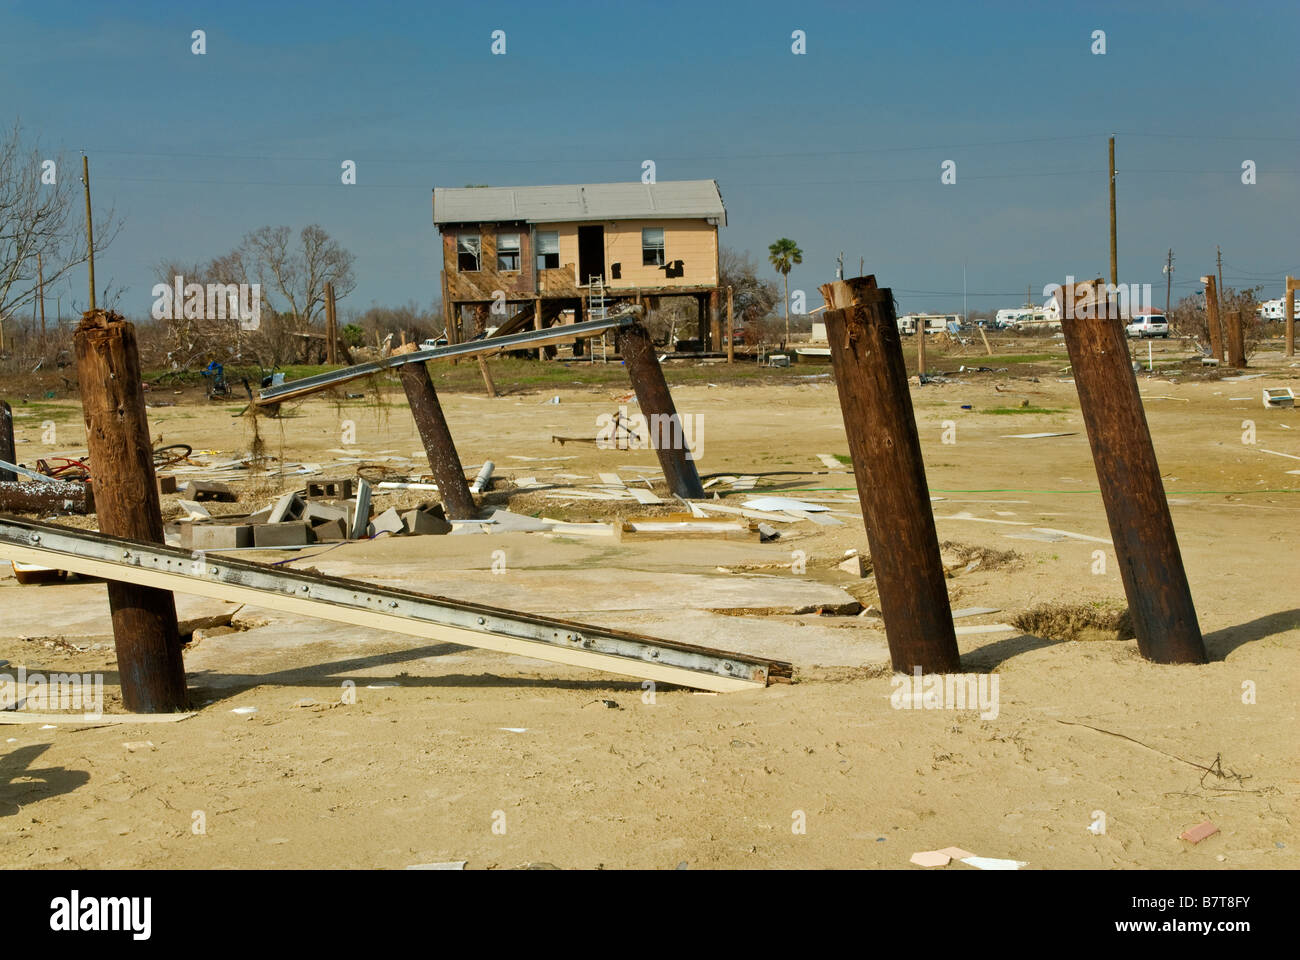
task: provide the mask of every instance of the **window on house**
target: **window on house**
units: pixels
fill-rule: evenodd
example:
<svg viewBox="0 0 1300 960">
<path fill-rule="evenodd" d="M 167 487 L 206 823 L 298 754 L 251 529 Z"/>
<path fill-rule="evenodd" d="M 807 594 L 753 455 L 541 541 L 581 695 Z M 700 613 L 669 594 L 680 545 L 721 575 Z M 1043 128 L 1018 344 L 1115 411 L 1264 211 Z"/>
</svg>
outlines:
<svg viewBox="0 0 1300 960">
<path fill-rule="evenodd" d="M 510 234 L 499 234 L 497 240 L 497 270 L 502 271 L 516 271 L 520 269 L 520 236 L 517 232 Z"/>
<path fill-rule="evenodd" d="M 662 266 L 665 262 L 665 251 L 664 232 L 663 228 L 644 228 L 642 232 L 643 265 Z"/>
<path fill-rule="evenodd" d="M 536 233 L 537 257 L 537 269 L 556 269 L 560 267 L 559 239 L 558 231 L 545 231 Z"/>
<path fill-rule="evenodd" d="M 480 270 L 481 239 L 479 235 L 462 234 L 457 236 L 457 256 L 459 272 L 475 272 Z"/>
</svg>

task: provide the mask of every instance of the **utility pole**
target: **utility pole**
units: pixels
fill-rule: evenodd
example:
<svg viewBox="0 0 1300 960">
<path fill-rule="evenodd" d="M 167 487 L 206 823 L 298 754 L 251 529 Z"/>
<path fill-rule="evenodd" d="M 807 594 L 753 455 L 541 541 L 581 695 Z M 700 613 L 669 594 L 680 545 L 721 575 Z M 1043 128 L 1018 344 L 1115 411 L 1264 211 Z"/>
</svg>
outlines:
<svg viewBox="0 0 1300 960">
<path fill-rule="evenodd" d="M 837 259 L 836 280 L 843 280 L 843 251 L 841 251 Z"/>
<path fill-rule="evenodd" d="M 1222 264 L 1221 251 L 1219 245 L 1216 245 L 1217 277 L 1217 286 L 1216 290 L 1221 294 L 1224 289 L 1222 273 Z"/>
<path fill-rule="evenodd" d="M 1171 289 L 1174 258 L 1172 252 L 1172 248 L 1170 248 L 1167 257 L 1167 262 L 1164 269 L 1167 279 L 1166 308 L 1166 319 L 1170 311 Z"/>
<path fill-rule="evenodd" d="M 83 176 L 82 181 L 84 185 L 86 213 L 86 226 L 88 250 L 89 285 L 89 311 L 96 311 L 93 229 L 92 224 L 91 199 L 88 166 L 88 158 L 83 152 Z"/>
<path fill-rule="evenodd" d="M 1115 139 L 1113 134 L 1109 138 L 1109 205 L 1110 227 L 1110 281 L 1113 287 L 1118 285 L 1117 268 L 1117 245 L 1116 200 Z"/>
</svg>

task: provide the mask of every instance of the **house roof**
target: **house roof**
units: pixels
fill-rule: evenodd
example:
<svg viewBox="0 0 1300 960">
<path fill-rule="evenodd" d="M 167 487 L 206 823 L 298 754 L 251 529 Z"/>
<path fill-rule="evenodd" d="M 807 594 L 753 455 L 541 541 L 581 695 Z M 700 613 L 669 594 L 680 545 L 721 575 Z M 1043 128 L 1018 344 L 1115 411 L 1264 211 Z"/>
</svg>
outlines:
<svg viewBox="0 0 1300 960">
<path fill-rule="evenodd" d="M 720 225 L 726 225 L 725 209 L 716 180 L 658 182 L 651 184 L 635 182 L 512 187 L 434 188 L 434 224 L 520 221 L 539 223 L 593 220 L 718 218 Z"/>
</svg>

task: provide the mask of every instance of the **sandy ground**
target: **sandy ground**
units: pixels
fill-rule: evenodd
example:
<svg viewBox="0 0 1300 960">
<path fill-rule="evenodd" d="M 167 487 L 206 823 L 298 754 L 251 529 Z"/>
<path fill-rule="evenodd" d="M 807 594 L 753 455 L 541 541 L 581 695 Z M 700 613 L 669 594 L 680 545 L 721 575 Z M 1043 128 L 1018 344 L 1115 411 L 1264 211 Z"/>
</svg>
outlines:
<svg viewBox="0 0 1300 960">
<path fill-rule="evenodd" d="M 1300 584 L 1294 553 L 1300 489 L 1300 458 L 1300 415 L 1261 408 L 1261 386 L 1300 385 L 1277 356 L 1255 359 L 1268 377 L 1242 382 L 1139 379 L 1211 663 L 1200 667 L 1153 666 L 1139 658 L 1134 640 L 1063 642 L 1008 630 L 959 637 L 965 668 L 999 684 L 997 711 L 896 709 L 880 619 L 816 613 L 836 597 L 873 603 L 873 584 L 835 568 L 847 549 L 867 547 L 860 519 L 835 527 L 790 523 L 774 543 L 715 541 L 625 543 L 533 533 L 389 539 L 305 551 L 297 566 L 792 660 L 795 683 L 722 696 L 662 687 L 651 697 L 636 680 L 248 608 L 237 611 L 238 632 L 203 637 L 185 652 L 198 715 L 177 724 L 99 727 L 0 725 L 0 865 L 35 867 L 387 867 L 466 860 L 469 867 L 907 867 L 912 852 L 949 846 L 1044 867 L 1300 867 L 1296 835 L 1300 682 Z M 912 390 L 941 540 L 1018 556 L 982 564 L 949 580 L 953 606 L 997 608 L 962 625 L 1005 623 L 1039 602 L 1124 604 L 1119 572 L 1104 542 L 1012 539 L 1041 526 L 1106 539 L 1110 536 L 1073 387 L 1047 366 L 1035 381 L 982 373 Z M 837 509 L 860 514 L 851 472 L 828 472 L 815 454 L 848 452 L 835 389 L 827 377 L 767 386 L 675 387 L 679 411 L 704 417 L 701 472 L 807 471 L 758 484 L 773 493 L 847 499 Z M 459 393 L 442 398 L 465 464 L 493 459 L 507 479 L 654 468 L 654 453 L 552 444 L 550 435 L 590 436 L 618 393 L 586 389 L 511 393 L 495 400 Z M 121 709 L 104 586 L 93 582 L 24 587 L 0 578 L 0 658 L 16 668 L 104 672 L 110 711 Z M 316 400 L 261 428 L 273 455 L 327 462 L 350 418 L 360 457 L 421 448 L 406 410 Z M 232 456 L 249 448 L 249 429 L 224 407 L 191 402 L 150 412 L 155 436 Z M 588 518 L 642 512 L 621 504 L 547 501 L 534 494 L 495 497 L 520 512 Z M 18 418 L 20 457 L 35 459 L 41 427 Z M 1222 832 L 1193 847 L 1177 834 L 1208 818 Z M 182 618 L 234 607 L 178 596 Z M 84 443 L 76 417 L 59 426 L 59 451 Z M 1022 403 L 1053 412 L 995 415 L 983 411 Z M 1030 440 L 1003 436 L 1036 431 L 1072 435 Z M 239 509 L 259 508 L 273 492 L 264 488 Z M 790 570 L 794 550 L 808 558 L 803 576 Z M 491 572 L 496 550 L 506 554 L 505 574 Z M 1242 443 L 1245 420 L 1254 422 L 1256 444 Z M 350 680 L 357 702 L 340 702 Z"/>
</svg>

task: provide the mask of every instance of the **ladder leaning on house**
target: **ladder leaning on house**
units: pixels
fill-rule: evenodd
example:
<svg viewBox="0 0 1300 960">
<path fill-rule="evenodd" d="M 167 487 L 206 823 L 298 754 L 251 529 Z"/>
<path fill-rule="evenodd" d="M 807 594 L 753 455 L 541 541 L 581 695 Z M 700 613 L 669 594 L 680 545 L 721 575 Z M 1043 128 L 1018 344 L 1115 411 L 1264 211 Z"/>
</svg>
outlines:
<svg viewBox="0 0 1300 960">
<path fill-rule="evenodd" d="M 586 314 L 586 320 L 603 320 L 607 318 L 608 313 L 603 276 L 597 275 L 589 276 Z M 606 336 L 603 332 L 600 338 L 601 358 L 602 363 L 608 363 L 608 349 Z M 591 363 L 596 363 L 595 341 L 591 345 Z"/>
</svg>

